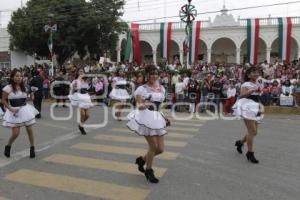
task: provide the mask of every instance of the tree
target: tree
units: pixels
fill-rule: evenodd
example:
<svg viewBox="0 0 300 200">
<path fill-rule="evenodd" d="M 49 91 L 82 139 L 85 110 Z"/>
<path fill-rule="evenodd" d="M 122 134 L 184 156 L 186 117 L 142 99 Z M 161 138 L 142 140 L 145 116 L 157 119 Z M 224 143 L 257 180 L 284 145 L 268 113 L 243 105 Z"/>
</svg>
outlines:
<svg viewBox="0 0 300 200">
<path fill-rule="evenodd" d="M 88 2 L 84 0 L 29 0 L 26 7 L 19 9 L 13 13 L 11 20 L 8 26 L 8 31 L 10 35 L 10 49 L 23 51 L 28 54 L 32 55 L 35 53 L 39 56 L 46 57 L 50 54 L 47 44 L 49 33 L 45 32 L 44 27 L 47 24 L 57 24 L 58 29 L 53 35 L 53 50 L 57 57 L 59 64 L 62 64 L 69 58 L 77 52 L 81 58 L 88 55 L 91 59 L 95 59 L 106 53 L 114 52 L 119 33 L 124 29 L 124 23 L 119 19 L 122 15 L 122 9 L 124 4 L 124 0 L 92 0 Z M 50 12 L 54 15 L 49 17 Z"/>
</svg>

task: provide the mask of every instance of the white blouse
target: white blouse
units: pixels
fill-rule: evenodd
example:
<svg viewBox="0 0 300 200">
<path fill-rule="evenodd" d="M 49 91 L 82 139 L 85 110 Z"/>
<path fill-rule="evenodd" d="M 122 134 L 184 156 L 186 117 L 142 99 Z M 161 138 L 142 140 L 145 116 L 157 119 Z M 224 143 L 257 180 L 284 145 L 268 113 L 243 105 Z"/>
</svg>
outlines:
<svg viewBox="0 0 300 200">
<path fill-rule="evenodd" d="M 144 100 L 150 98 L 150 101 L 153 102 L 163 102 L 165 98 L 165 90 L 163 86 L 161 85 L 157 86 L 159 87 L 153 88 L 149 87 L 146 83 L 145 85 L 139 86 L 135 92 L 134 94 L 135 96 L 140 95 Z"/>
<path fill-rule="evenodd" d="M 14 92 L 13 93 L 13 89 L 11 85 L 8 85 L 6 86 L 1 90 L 7 93 L 8 95 L 8 99 L 18 99 L 27 98 L 27 92 L 20 91 Z"/>
</svg>

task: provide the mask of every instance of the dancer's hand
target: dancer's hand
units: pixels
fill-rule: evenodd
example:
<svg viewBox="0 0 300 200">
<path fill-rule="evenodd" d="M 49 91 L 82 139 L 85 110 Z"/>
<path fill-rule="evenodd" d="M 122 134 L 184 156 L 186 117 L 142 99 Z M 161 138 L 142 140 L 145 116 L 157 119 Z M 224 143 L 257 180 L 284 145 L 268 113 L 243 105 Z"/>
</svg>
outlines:
<svg viewBox="0 0 300 200">
<path fill-rule="evenodd" d="M 16 114 L 19 110 L 19 108 L 9 108 L 10 111 L 14 114 Z"/>
</svg>

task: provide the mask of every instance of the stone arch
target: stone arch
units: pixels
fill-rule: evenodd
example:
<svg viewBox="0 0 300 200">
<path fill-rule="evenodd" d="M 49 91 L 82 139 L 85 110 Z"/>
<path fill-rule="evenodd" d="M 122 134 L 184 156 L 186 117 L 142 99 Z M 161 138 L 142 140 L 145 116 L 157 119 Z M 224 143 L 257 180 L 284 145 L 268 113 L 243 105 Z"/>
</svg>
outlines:
<svg viewBox="0 0 300 200">
<path fill-rule="evenodd" d="M 267 44 L 265 40 L 260 37 L 259 39 L 259 43 L 258 58 L 258 63 L 263 62 L 267 59 L 266 51 L 267 49 Z M 240 59 L 242 63 L 246 63 L 247 61 L 247 39 L 244 39 L 244 40 L 241 45 L 240 48 L 240 53 L 241 51 L 240 55 L 241 57 Z"/>
<path fill-rule="evenodd" d="M 145 64 L 149 64 L 153 63 L 153 50 L 151 44 L 149 42 L 142 40 L 140 40 L 140 46 L 141 52 L 142 62 L 147 63 Z"/>
<path fill-rule="evenodd" d="M 180 48 L 177 42 L 173 40 L 171 40 L 170 53 L 170 57 L 169 59 L 172 64 L 175 59 L 179 59 L 180 57 Z M 157 58 L 158 60 L 162 58 L 161 45 L 161 44 L 160 42 L 157 46 L 156 51 L 157 49 Z"/>
<path fill-rule="evenodd" d="M 279 53 L 279 39 L 278 37 L 274 40 L 273 41 L 271 47 L 271 62 L 273 62 L 280 56 Z M 297 40 L 293 37 L 292 37 L 291 54 L 290 60 L 292 61 L 293 60 L 298 59 L 299 44 L 298 44 Z"/>
<path fill-rule="evenodd" d="M 212 44 L 211 49 L 211 56 L 212 62 L 231 63 L 235 63 L 236 61 L 236 45 L 235 41 L 231 39 L 226 37 L 222 37 L 215 40 L 214 41 Z"/>
</svg>

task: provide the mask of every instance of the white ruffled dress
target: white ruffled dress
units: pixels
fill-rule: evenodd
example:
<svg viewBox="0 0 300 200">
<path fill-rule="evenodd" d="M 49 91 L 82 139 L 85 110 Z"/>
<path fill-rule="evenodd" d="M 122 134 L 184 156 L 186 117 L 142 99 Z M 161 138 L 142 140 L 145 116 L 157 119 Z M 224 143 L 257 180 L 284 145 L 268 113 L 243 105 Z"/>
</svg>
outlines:
<svg viewBox="0 0 300 200">
<path fill-rule="evenodd" d="M 162 136 L 166 134 L 167 134 L 166 125 L 166 120 L 164 116 L 160 111 L 150 110 L 149 109 L 141 110 L 136 109 L 130 113 L 129 113 L 127 117 L 129 120 L 127 124 L 127 126 L 130 130 L 135 132 L 136 133 L 141 136 Z M 165 98 L 165 90 L 162 85 L 155 89 L 155 90 L 146 85 L 145 85 L 138 87 L 134 94 L 136 95 L 134 96 L 141 95 L 143 99 L 148 99 L 152 102 L 163 102 Z"/>
<path fill-rule="evenodd" d="M 3 122 L 2 126 L 10 128 L 13 127 L 30 126 L 36 123 L 35 116 L 40 112 L 31 105 L 27 103 L 26 104 L 26 105 L 18 107 L 11 107 L 14 108 L 19 109 L 17 113 L 13 114 L 10 110 L 6 109 L 6 110 L 3 117 Z M 21 91 L 13 92 L 12 85 L 8 85 L 3 88 L 3 91 L 7 93 L 8 95 L 8 102 L 10 105 L 9 100 L 22 99 L 27 98 L 27 93 Z"/>
<path fill-rule="evenodd" d="M 128 82 L 123 78 L 119 77 L 115 77 L 114 79 L 113 77 L 113 83 L 114 81 L 115 85 L 111 92 L 110 91 L 109 97 L 113 100 L 121 101 L 125 101 L 131 98 L 126 89 L 123 89 L 127 86 Z"/>
<path fill-rule="evenodd" d="M 232 108 L 234 112 L 232 113 L 236 116 L 241 117 L 241 118 L 250 120 L 259 121 L 261 120 L 263 116 L 259 114 L 260 112 L 260 104 L 257 102 L 251 99 L 247 98 L 241 98 L 234 104 Z M 242 84 L 241 88 L 246 88 L 250 90 L 253 89 L 257 89 L 259 86 L 251 82 L 246 82 Z M 260 96 L 259 95 L 261 94 L 257 93 L 253 93 L 252 95 Z"/>
<path fill-rule="evenodd" d="M 87 93 L 84 93 L 84 94 L 80 92 L 81 89 L 86 90 L 90 89 L 89 88 L 89 84 L 84 81 L 77 79 L 78 80 L 74 80 L 71 85 L 72 85 L 72 89 L 73 88 L 77 91 L 71 95 L 68 96 L 69 100 L 71 101 L 71 105 L 74 106 L 85 109 L 89 109 L 89 108 L 93 107 L 93 104 L 91 100 L 91 96 Z"/>
</svg>

